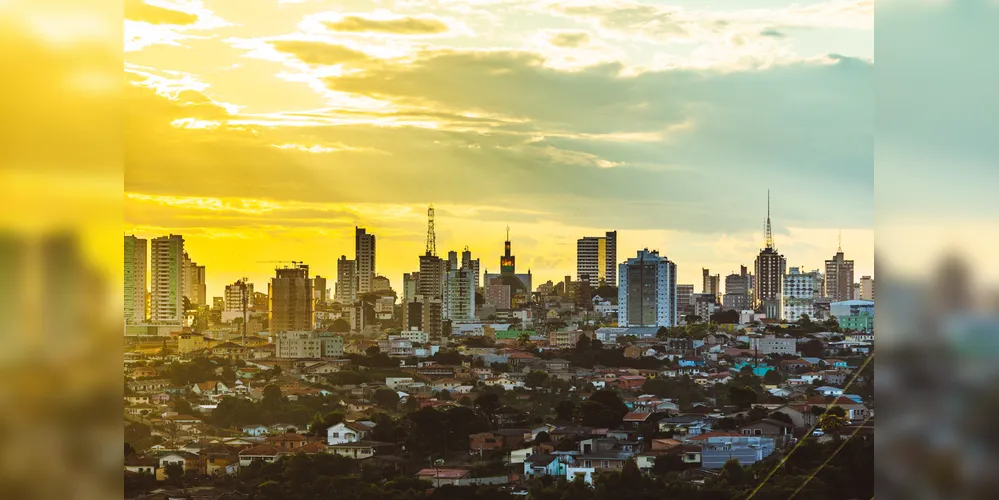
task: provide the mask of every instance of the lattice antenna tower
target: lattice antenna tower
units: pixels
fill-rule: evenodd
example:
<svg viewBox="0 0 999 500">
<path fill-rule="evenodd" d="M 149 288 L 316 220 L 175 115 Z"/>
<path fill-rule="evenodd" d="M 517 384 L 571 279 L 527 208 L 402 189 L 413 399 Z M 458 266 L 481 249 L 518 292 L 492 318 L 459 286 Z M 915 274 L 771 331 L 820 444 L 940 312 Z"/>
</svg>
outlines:
<svg viewBox="0 0 999 500">
<path fill-rule="evenodd" d="M 774 249 L 774 242 L 771 224 L 770 213 L 770 192 L 768 189 L 768 193 L 767 216 L 765 226 L 765 239 L 766 249 Z"/>
<path fill-rule="evenodd" d="M 428 224 L 426 248 L 426 256 L 436 256 L 436 245 L 434 221 L 434 209 L 432 203 L 428 209 Z"/>
</svg>

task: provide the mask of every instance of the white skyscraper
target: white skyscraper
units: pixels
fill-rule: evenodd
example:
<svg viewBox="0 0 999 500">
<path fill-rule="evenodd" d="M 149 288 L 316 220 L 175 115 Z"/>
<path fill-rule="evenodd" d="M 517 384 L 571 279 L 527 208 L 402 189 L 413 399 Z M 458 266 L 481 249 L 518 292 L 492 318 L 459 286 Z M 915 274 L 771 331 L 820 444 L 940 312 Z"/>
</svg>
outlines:
<svg viewBox="0 0 999 500">
<path fill-rule="evenodd" d="M 611 286 L 617 286 L 616 231 L 608 231 L 605 236 L 597 237 L 585 237 L 577 240 L 577 280 L 582 281 L 585 275 L 588 279 L 591 287 L 597 287 L 603 284 Z"/>
<path fill-rule="evenodd" d="M 184 265 L 184 241 L 182 235 L 170 235 L 152 239 L 151 248 L 151 305 L 150 321 L 157 324 L 182 325 L 184 318 L 183 298 L 185 270 Z"/>
<path fill-rule="evenodd" d="M 127 323 L 132 324 L 140 324 L 146 321 L 147 264 L 147 240 L 138 238 L 134 236 L 124 236 L 124 316 Z"/>
<path fill-rule="evenodd" d="M 677 285 L 676 280 L 677 266 L 665 257 L 660 257 L 657 251 L 645 249 L 638 252 L 636 257 L 620 264 L 618 270 L 619 292 L 618 309 L 618 325 L 623 327 L 634 326 L 660 326 L 669 327 L 678 325 Z"/>
</svg>

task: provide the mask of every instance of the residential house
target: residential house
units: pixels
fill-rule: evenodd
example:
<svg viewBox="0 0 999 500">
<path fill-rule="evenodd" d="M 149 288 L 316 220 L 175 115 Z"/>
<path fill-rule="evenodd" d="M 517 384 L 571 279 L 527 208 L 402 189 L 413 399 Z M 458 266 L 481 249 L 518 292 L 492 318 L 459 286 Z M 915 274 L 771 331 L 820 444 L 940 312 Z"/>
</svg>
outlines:
<svg viewBox="0 0 999 500">
<path fill-rule="evenodd" d="M 277 460 L 286 450 L 271 444 L 263 444 L 245 449 L 239 452 L 239 463 L 240 467 L 247 467 L 254 461 L 273 462 Z"/>
<path fill-rule="evenodd" d="M 549 454 L 534 454 L 527 458 L 523 463 L 524 469 L 524 477 L 528 478 L 544 476 L 563 477 L 566 475 L 567 465 L 567 460 L 561 456 Z"/>
<path fill-rule="evenodd" d="M 530 429 L 503 429 L 494 431 L 472 434 L 469 437 L 469 449 L 472 451 L 490 451 L 502 449 L 512 449 L 521 445 L 530 439 L 531 433 Z"/>
<path fill-rule="evenodd" d="M 664 418 L 659 421 L 659 431 L 667 433 L 672 433 L 674 437 L 680 438 L 696 436 L 705 432 L 709 432 L 711 427 L 704 415 L 688 415 L 690 414 Z"/>
<path fill-rule="evenodd" d="M 443 468 L 427 468 L 419 471 L 416 475 L 417 478 L 431 482 L 435 486 L 453 485 L 458 486 L 466 484 L 471 477 L 471 469 Z"/>
<path fill-rule="evenodd" d="M 199 454 L 202 460 L 204 467 L 203 472 L 208 476 L 227 474 L 236 474 L 239 463 L 239 448 L 222 444 L 217 444 L 201 450 Z"/>
<path fill-rule="evenodd" d="M 770 456 L 775 450 L 774 438 L 763 436 L 745 436 L 740 433 L 722 432 L 711 432 L 687 439 L 689 444 L 699 444 L 701 448 L 701 464 L 704 469 L 721 469 L 728 460 L 734 459 L 744 466 L 752 465 Z"/>
<path fill-rule="evenodd" d="M 208 381 L 206 382 L 197 383 L 192 386 L 191 391 L 195 394 L 206 396 L 223 396 L 231 394 L 231 390 L 223 383 L 219 381 Z"/>
<path fill-rule="evenodd" d="M 149 378 L 155 377 L 158 375 L 158 371 L 154 368 L 150 367 L 139 367 L 134 369 L 130 372 L 130 376 L 132 379 Z"/>
<path fill-rule="evenodd" d="M 308 438 L 300 434 L 289 432 L 287 432 L 279 435 L 267 437 L 265 440 L 266 444 L 269 444 L 285 450 L 293 449 L 304 445 L 309 442 Z"/>
<path fill-rule="evenodd" d="M 340 444 L 355 443 L 365 439 L 370 433 L 372 428 L 366 425 L 356 422 L 343 422 L 327 428 L 327 444 L 331 446 Z"/>
<path fill-rule="evenodd" d="M 812 428 L 817 422 L 817 416 L 811 412 L 811 405 L 785 405 L 774 410 L 775 413 L 778 412 L 785 414 L 792 420 L 792 424 L 797 428 Z"/>
<path fill-rule="evenodd" d="M 264 436 L 268 434 L 269 428 L 266 426 L 258 424 L 253 424 L 249 425 L 245 425 L 241 427 L 242 432 L 250 436 Z"/>
<path fill-rule="evenodd" d="M 156 471 L 157 480 L 166 480 L 166 468 L 171 465 L 181 465 L 185 471 L 190 470 L 197 470 L 199 466 L 199 457 L 192 453 L 181 451 L 170 451 L 163 454 L 158 457 L 158 465 Z"/>
<path fill-rule="evenodd" d="M 815 389 L 817 393 L 825 397 L 837 397 L 843 395 L 843 389 L 837 387 L 827 386 L 822 386 Z"/>
<path fill-rule="evenodd" d="M 762 436 L 774 438 L 774 443 L 777 448 L 782 448 L 791 443 L 793 425 L 779 420 L 767 418 L 740 427 L 739 432 L 745 436 Z"/>
<path fill-rule="evenodd" d="M 155 475 L 160 461 L 154 457 L 146 457 L 133 454 L 125 458 L 124 467 L 125 471 L 141 474 Z"/>
<path fill-rule="evenodd" d="M 390 443 L 385 443 L 369 441 L 359 441 L 355 442 L 343 443 L 328 446 L 328 452 L 342 456 L 355 459 L 366 459 L 372 457 L 381 450 L 385 449 L 389 449 L 394 446 Z"/>
</svg>

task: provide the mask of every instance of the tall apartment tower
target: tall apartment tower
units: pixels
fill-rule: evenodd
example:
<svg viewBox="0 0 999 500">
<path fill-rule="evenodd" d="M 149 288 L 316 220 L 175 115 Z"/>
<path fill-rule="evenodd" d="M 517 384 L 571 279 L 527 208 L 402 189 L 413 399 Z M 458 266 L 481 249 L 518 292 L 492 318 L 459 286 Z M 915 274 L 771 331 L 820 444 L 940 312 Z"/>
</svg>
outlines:
<svg viewBox="0 0 999 500">
<path fill-rule="evenodd" d="M 702 268 L 702 294 L 714 296 L 715 298 L 715 303 L 719 303 L 721 295 L 720 281 L 720 275 L 710 275 L 710 271 L 706 268 Z"/>
<path fill-rule="evenodd" d="M 185 250 L 183 258 L 184 280 L 184 296 L 187 297 L 191 304 L 195 306 L 202 306 L 207 305 L 206 283 L 205 266 L 199 265 L 191 259 Z"/>
<path fill-rule="evenodd" d="M 603 284 L 611 286 L 617 286 L 616 231 L 608 231 L 605 236 L 597 237 L 585 237 L 577 240 L 577 280 L 582 280 L 583 276 L 587 276 L 591 287 L 595 288 Z"/>
<path fill-rule="evenodd" d="M 676 264 L 661 256 L 657 252 L 644 249 L 637 253 L 637 257 L 629 259 L 619 265 L 619 274 L 618 325 L 622 327 L 636 326 L 657 327 L 669 327 L 678 325 L 678 314 L 676 272 Z"/>
<path fill-rule="evenodd" d="M 313 329 L 313 300 L 314 287 L 313 280 L 309 278 L 309 266 L 302 264 L 298 264 L 293 267 L 275 269 L 276 275 L 271 280 L 268 287 L 269 303 L 269 329 L 272 334 L 287 331 L 309 331 Z"/>
<path fill-rule="evenodd" d="M 334 299 L 337 303 L 344 304 L 351 304 L 355 301 L 357 288 L 356 275 L 356 264 L 354 260 L 347 259 L 343 254 L 337 262 L 337 281 L 335 287 Z"/>
<path fill-rule="evenodd" d="M 860 293 L 858 299 L 861 300 L 867 300 L 874 301 L 874 279 L 870 276 L 863 276 L 860 280 Z"/>
<path fill-rule="evenodd" d="M 725 309 L 741 311 L 750 307 L 750 277 L 748 273 L 748 269 L 744 266 L 740 266 L 740 274 L 733 273 L 727 276 L 725 282 L 725 294 L 723 295 L 722 304 Z"/>
<path fill-rule="evenodd" d="M 694 314 L 694 290 L 695 286 L 692 284 L 677 284 L 677 302 L 678 316 L 680 317 L 691 314 Z"/>
<path fill-rule="evenodd" d="M 762 312 L 769 318 L 779 319 L 781 314 L 780 304 L 781 300 L 782 278 L 786 269 L 786 260 L 775 248 L 771 224 L 768 191 L 768 203 L 767 216 L 765 224 L 765 248 L 761 250 L 755 261 L 754 272 L 754 305 L 757 310 Z"/>
<path fill-rule="evenodd" d="M 329 297 L 326 278 L 319 275 L 316 275 L 313 279 L 313 284 L 314 288 L 313 297 L 317 305 L 318 304 L 325 304 L 329 301 Z"/>
<path fill-rule="evenodd" d="M 147 265 L 147 240 L 127 235 L 124 239 L 124 316 L 127 324 L 140 324 L 146 322 Z"/>
<path fill-rule="evenodd" d="M 803 272 L 797 267 L 792 267 L 783 279 L 782 300 L 782 319 L 789 322 L 797 322 L 802 315 L 807 315 L 813 320 L 817 317 L 816 301 L 822 296 L 822 273 L 817 270 L 807 273 Z"/>
<path fill-rule="evenodd" d="M 461 255 L 461 267 L 468 269 L 474 274 L 474 285 L 477 290 L 481 285 L 480 259 L 472 259 L 472 254 L 466 245 Z"/>
<path fill-rule="evenodd" d="M 357 293 L 362 294 L 367 293 L 372 291 L 372 282 L 375 276 L 375 257 L 376 253 L 375 244 L 375 235 L 367 233 L 365 228 L 355 227 L 355 251 L 357 286 Z"/>
<path fill-rule="evenodd" d="M 842 248 L 839 248 L 837 252 L 831 260 L 825 260 L 825 266 L 826 270 L 825 275 L 824 292 L 824 296 L 828 298 L 833 302 L 847 301 L 853 299 L 854 280 L 854 261 L 845 259 Z"/>
<path fill-rule="evenodd" d="M 439 298 L 443 297 L 443 288 L 447 262 L 434 255 L 427 254 L 419 256 L 419 279 L 417 287 L 417 293 L 422 296 L 428 299 Z"/>
<path fill-rule="evenodd" d="M 183 298 L 185 286 L 184 249 L 184 239 L 180 234 L 153 238 L 151 245 L 151 276 L 150 319 L 152 323 L 168 325 L 182 325 L 185 315 Z"/>
</svg>

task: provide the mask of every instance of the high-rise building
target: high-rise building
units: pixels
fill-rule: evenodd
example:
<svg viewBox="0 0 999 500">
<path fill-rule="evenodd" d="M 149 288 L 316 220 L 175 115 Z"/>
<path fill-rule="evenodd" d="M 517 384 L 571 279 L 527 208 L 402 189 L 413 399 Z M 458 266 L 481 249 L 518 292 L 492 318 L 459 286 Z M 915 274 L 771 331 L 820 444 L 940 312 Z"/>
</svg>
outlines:
<svg viewBox="0 0 999 500">
<path fill-rule="evenodd" d="M 824 296 L 835 302 L 852 300 L 854 281 L 854 260 L 845 260 L 842 248 L 839 248 L 833 259 L 825 261 L 826 273 L 825 271 Z"/>
<path fill-rule="evenodd" d="M 269 300 L 269 331 L 273 333 L 289 331 L 309 331 L 313 329 L 314 322 L 313 315 L 313 298 L 314 286 L 313 281 L 309 276 L 309 266 L 302 264 L 298 264 L 294 267 L 277 268 L 275 277 L 271 279 L 268 290 Z"/>
<path fill-rule="evenodd" d="M 252 283 L 247 283 L 244 285 L 240 280 L 235 283 L 225 286 L 224 305 L 224 311 L 229 312 L 237 312 L 242 313 L 243 309 L 243 301 L 245 296 L 247 311 L 253 310 L 254 287 Z"/>
<path fill-rule="evenodd" d="M 316 304 L 326 304 L 329 300 L 329 292 L 327 288 L 327 279 L 317 274 L 313 279 L 313 287 L 314 285 L 313 297 Z"/>
<path fill-rule="evenodd" d="M 740 273 L 734 273 L 727 276 L 725 282 L 725 293 L 723 297 L 722 304 L 725 309 L 740 311 L 750 308 L 750 278 L 746 266 L 740 266 Z"/>
<path fill-rule="evenodd" d="M 140 324 L 146 322 L 147 264 L 147 240 L 138 238 L 134 236 L 124 236 L 124 318 L 128 324 Z"/>
<path fill-rule="evenodd" d="M 151 274 L 150 321 L 154 323 L 168 325 L 182 325 L 185 315 L 183 297 L 185 283 L 184 254 L 184 238 L 180 235 L 170 235 L 152 239 L 151 247 Z"/>
<path fill-rule="evenodd" d="M 403 302 L 407 302 L 418 294 L 418 290 L 419 272 L 415 272 L 413 273 L 404 273 L 403 278 L 402 296 Z"/>
<path fill-rule="evenodd" d="M 874 301 L 874 279 L 870 276 L 863 276 L 860 281 L 860 293 L 858 299 L 861 300 Z"/>
<path fill-rule="evenodd" d="M 755 309 L 764 313 L 769 318 L 779 319 L 781 312 L 780 302 L 781 298 L 782 277 L 786 269 L 786 260 L 775 248 L 770 218 L 769 197 L 768 192 L 768 203 L 767 216 L 765 224 L 765 248 L 761 250 L 755 261 L 754 272 L 754 305 Z"/>
<path fill-rule="evenodd" d="M 184 280 L 184 296 L 188 298 L 189 302 L 195 307 L 207 305 L 206 286 L 205 266 L 200 266 L 192 260 L 185 250 L 183 258 Z"/>
<path fill-rule="evenodd" d="M 387 291 L 391 291 L 391 285 L 390 281 L 387 277 L 383 276 L 375 276 L 372 283 L 372 292 Z"/>
<path fill-rule="evenodd" d="M 452 250 L 448 252 L 447 265 L 445 271 L 455 270 L 459 268 L 458 252 Z"/>
<path fill-rule="evenodd" d="M 715 303 L 720 302 L 721 291 L 720 284 L 720 275 L 710 275 L 710 271 L 706 268 L 702 268 L 702 294 L 714 296 L 715 298 Z"/>
<path fill-rule="evenodd" d="M 509 227 L 507 233 L 507 239 L 504 244 L 504 254 L 500 258 L 500 274 L 490 274 L 487 269 L 484 278 L 487 287 L 491 286 L 505 285 L 509 287 L 510 301 L 510 308 L 516 309 L 530 302 L 532 290 L 532 275 L 529 269 L 527 273 L 516 273 L 515 257 L 511 251 L 511 242 L 509 238 Z"/>
<path fill-rule="evenodd" d="M 472 254 L 467 245 L 461 255 L 461 267 L 464 268 L 470 269 L 474 276 L 474 283 L 476 290 L 481 286 L 480 259 L 472 259 Z"/>
<path fill-rule="evenodd" d="M 355 227 L 355 249 L 356 271 L 357 286 L 356 290 L 358 294 L 368 293 L 372 291 L 373 280 L 376 275 L 375 258 L 376 254 L 375 245 L 375 235 L 367 233 L 365 228 Z"/>
<path fill-rule="evenodd" d="M 657 326 L 670 327 L 678 324 L 677 290 L 676 277 L 677 269 L 676 264 L 663 257 L 659 256 L 658 251 L 643 249 L 637 253 L 637 257 L 629 259 L 619 265 L 618 325 L 623 327 L 634 326 Z"/>
<path fill-rule="evenodd" d="M 511 309 L 511 289 L 510 285 L 505 284 L 503 279 L 495 275 L 491 275 L 487 274 L 484 289 L 484 300 L 485 304 L 499 310 Z"/>
<path fill-rule="evenodd" d="M 471 322 L 475 317 L 475 295 L 474 276 L 471 269 L 450 269 L 446 276 L 443 301 L 443 319 L 449 320 L 454 323 Z"/>
<path fill-rule="evenodd" d="M 577 240 L 577 280 L 582 280 L 582 276 L 588 276 L 590 285 L 595 288 L 603 284 L 611 286 L 617 286 L 616 231 L 608 231 L 605 236 L 597 237 L 585 237 Z"/>
<path fill-rule="evenodd" d="M 441 298 L 443 295 L 443 284 L 447 262 L 434 255 L 421 255 L 419 258 L 419 280 L 417 293 L 427 298 Z"/>
<path fill-rule="evenodd" d="M 816 301 L 822 297 L 822 273 L 817 270 L 807 273 L 801 272 L 798 267 L 792 267 L 784 277 L 782 285 L 782 320 L 789 322 L 797 322 L 802 315 L 806 315 L 813 320 L 817 318 Z"/>
<path fill-rule="evenodd" d="M 337 262 L 337 281 L 334 295 L 334 299 L 337 303 L 344 304 L 352 304 L 356 299 L 356 292 L 357 288 L 356 277 L 356 265 L 354 260 L 348 260 L 343 254 Z"/>
<path fill-rule="evenodd" d="M 690 314 L 694 314 L 693 300 L 694 292 L 694 284 L 677 284 L 677 302 L 678 316 L 682 317 Z"/>
</svg>

